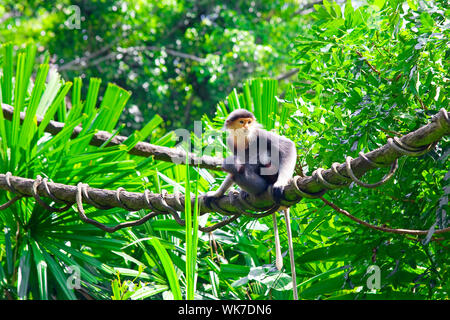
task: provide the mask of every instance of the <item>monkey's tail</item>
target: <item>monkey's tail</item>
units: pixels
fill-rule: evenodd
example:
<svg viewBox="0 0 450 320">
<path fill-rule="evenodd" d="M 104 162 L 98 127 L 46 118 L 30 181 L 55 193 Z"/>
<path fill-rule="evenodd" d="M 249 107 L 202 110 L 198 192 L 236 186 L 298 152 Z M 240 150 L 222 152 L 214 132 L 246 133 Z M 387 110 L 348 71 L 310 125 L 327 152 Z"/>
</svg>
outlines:
<svg viewBox="0 0 450 320">
<path fill-rule="evenodd" d="M 290 210 L 291 209 L 288 208 L 284 209 L 284 210 L 287 234 L 288 243 L 290 260 L 291 267 L 291 271 L 293 290 L 293 296 L 294 300 L 298 300 L 297 284 L 296 279 L 296 275 L 294 255 L 291 227 L 290 220 Z"/>
<path fill-rule="evenodd" d="M 273 220 L 274 236 L 275 240 L 276 266 L 280 272 L 283 266 L 283 261 L 281 252 L 280 241 L 277 224 L 276 214 L 275 211 L 272 215 Z"/>
</svg>

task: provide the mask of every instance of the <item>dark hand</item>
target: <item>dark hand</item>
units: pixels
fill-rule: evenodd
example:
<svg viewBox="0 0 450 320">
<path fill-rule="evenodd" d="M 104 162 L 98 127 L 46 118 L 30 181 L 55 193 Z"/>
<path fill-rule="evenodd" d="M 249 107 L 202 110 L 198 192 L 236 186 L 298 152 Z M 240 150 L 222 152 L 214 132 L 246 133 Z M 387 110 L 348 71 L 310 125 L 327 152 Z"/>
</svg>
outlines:
<svg viewBox="0 0 450 320">
<path fill-rule="evenodd" d="M 283 196 L 284 192 L 284 186 L 274 186 L 272 190 L 272 194 L 275 202 L 279 204 Z"/>
</svg>

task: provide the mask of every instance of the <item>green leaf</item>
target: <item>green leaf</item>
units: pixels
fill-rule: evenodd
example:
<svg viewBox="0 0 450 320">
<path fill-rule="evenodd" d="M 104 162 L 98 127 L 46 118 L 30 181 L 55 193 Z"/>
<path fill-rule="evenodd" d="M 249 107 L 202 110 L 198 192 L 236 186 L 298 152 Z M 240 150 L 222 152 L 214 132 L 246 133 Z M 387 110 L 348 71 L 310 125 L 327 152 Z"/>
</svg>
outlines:
<svg viewBox="0 0 450 320">
<path fill-rule="evenodd" d="M 308 299 L 329 293 L 334 292 L 339 292 L 343 287 L 345 283 L 345 277 L 339 276 L 332 278 L 328 279 L 324 279 L 313 284 L 309 287 L 301 291 L 300 296 L 304 298 Z"/>
<path fill-rule="evenodd" d="M 44 258 L 42 251 L 39 246 L 39 245 L 36 241 L 30 240 L 31 244 L 33 253 L 33 255 L 37 270 L 36 270 L 38 278 L 39 292 L 39 296 L 41 300 L 48 300 L 48 296 L 47 275 L 47 263 Z"/>
<path fill-rule="evenodd" d="M 14 109 L 12 121 L 12 129 L 10 133 L 10 137 L 11 145 L 14 146 L 18 145 L 19 136 L 20 132 L 20 114 L 24 107 L 25 99 L 27 89 L 28 77 L 25 81 L 26 74 L 25 73 L 26 57 L 26 53 L 18 53 L 18 59 L 16 70 L 16 74 L 14 92 Z M 20 160 L 19 148 L 11 148 L 11 161 L 14 169 Z"/>
<path fill-rule="evenodd" d="M 39 102 L 36 113 L 39 116 L 44 117 L 46 114 L 48 109 L 55 104 L 58 106 L 63 100 L 69 89 L 72 84 L 71 82 L 67 82 L 59 94 L 58 93 L 62 85 L 60 76 L 55 69 L 51 69 L 48 75 L 48 82 L 44 92 Z M 51 113 L 51 118 L 54 113 L 55 112 Z"/>
<path fill-rule="evenodd" d="M 57 283 L 62 290 L 62 291 L 65 295 L 67 299 L 74 300 L 76 300 L 76 297 L 73 291 L 67 284 L 67 279 L 62 269 L 61 268 L 47 252 L 43 251 L 43 255 L 48 264 L 53 275 L 56 279 Z"/>
<path fill-rule="evenodd" d="M 3 230 L 5 235 L 4 237 L 4 241 L 6 256 L 6 260 L 7 270 L 8 274 L 12 274 L 14 265 L 12 249 L 10 228 L 6 227 Z"/>
<path fill-rule="evenodd" d="M 117 274 L 117 272 L 121 275 L 148 280 L 152 280 L 152 276 L 147 273 L 132 269 L 128 268 L 115 267 L 114 270 Z"/>
<path fill-rule="evenodd" d="M 319 280 L 323 278 L 327 278 L 331 275 L 333 274 L 342 272 L 344 270 L 350 268 L 347 266 L 342 266 L 344 267 L 339 267 L 333 268 L 324 272 L 317 274 L 317 275 L 310 278 L 299 284 L 298 283 L 298 288 L 300 288 L 312 283 L 317 280 Z"/>
<path fill-rule="evenodd" d="M 126 139 L 123 143 L 127 146 L 127 150 L 131 150 L 137 143 L 144 140 L 159 126 L 163 123 L 163 119 L 158 115 L 155 115 L 144 127 L 144 128 L 139 131 L 136 131 Z"/>
<path fill-rule="evenodd" d="M 49 101 L 43 103 L 46 94 L 50 96 L 57 93 L 59 89 L 60 85 L 59 83 L 54 81 L 50 80 L 50 82 L 47 86 L 40 103 L 38 108 L 37 115 L 44 116 L 39 126 L 39 131 L 38 136 L 40 137 L 44 134 L 44 130 L 52 119 L 56 112 L 59 106 L 65 97 L 72 85 L 71 81 L 66 83 L 59 92 L 55 99 L 51 98 L 48 98 Z"/>
<path fill-rule="evenodd" d="M 29 145 L 37 129 L 36 116 L 36 112 L 44 90 L 45 82 L 49 69 L 49 65 L 40 65 L 36 78 L 36 80 L 31 96 L 31 100 L 26 112 L 24 121 L 23 122 L 19 140 L 19 146 L 28 152 L 31 149 Z M 27 160 L 28 162 L 30 158 L 28 153 Z"/>
<path fill-rule="evenodd" d="M 373 5 L 377 7 L 380 10 L 382 10 L 386 2 L 386 0 L 374 0 L 373 3 Z"/>
<path fill-rule="evenodd" d="M 29 246 L 27 243 L 22 249 L 20 254 L 21 256 L 19 262 L 18 272 L 17 285 L 17 295 L 21 300 L 25 299 L 29 288 L 28 287 L 29 278 L 31 266 L 30 263 L 30 256 L 31 258 Z"/>
<path fill-rule="evenodd" d="M 130 299 L 135 300 L 141 300 L 147 298 L 148 298 L 157 294 L 168 290 L 168 287 L 163 285 L 156 285 L 154 286 L 145 286 L 135 291 L 130 297 Z"/>
<path fill-rule="evenodd" d="M 65 121 L 68 123 L 70 123 L 78 118 L 79 118 L 83 108 L 83 104 L 81 99 L 81 95 L 82 81 L 80 77 L 76 77 L 73 82 L 72 93 L 72 106 L 67 117 Z"/>
<path fill-rule="evenodd" d="M 101 104 L 99 110 L 98 115 L 93 124 L 93 128 L 100 130 L 108 131 L 109 132 L 113 130 L 117 123 L 125 105 L 131 94 L 131 93 L 121 88 L 116 85 L 109 83 L 105 93 Z"/>
<path fill-rule="evenodd" d="M 345 20 L 349 22 L 349 26 L 351 27 L 352 26 L 351 22 L 354 11 L 351 0 L 347 0 L 346 4 L 345 5 L 344 16 Z"/>
<path fill-rule="evenodd" d="M 193 300 L 195 291 L 196 283 L 197 252 L 198 242 L 198 215 L 199 209 L 198 204 L 198 192 L 199 178 L 198 171 L 196 171 L 197 175 L 195 179 L 196 183 L 194 192 L 195 196 L 195 201 L 193 210 L 192 211 L 191 201 L 185 201 L 185 213 L 186 221 L 185 226 L 186 240 L 186 261 L 187 297 L 188 300 Z M 186 153 L 186 161 L 187 165 L 185 165 L 186 170 L 185 173 L 185 196 L 189 199 L 191 198 L 191 194 L 190 189 L 191 189 L 190 168 L 188 160 L 188 156 Z"/>
<path fill-rule="evenodd" d="M 353 244 L 343 244 L 337 245 L 328 246 L 307 251 L 303 253 L 300 257 L 296 258 L 296 263 L 303 263 L 307 262 L 318 261 L 336 260 L 338 261 L 350 258 L 350 257 L 358 255 L 359 252 L 365 250 L 365 248 L 361 246 L 357 246 Z"/>
<path fill-rule="evenodd" d="M 112 299 L 115 300 L 121 300 L 121 290 L 119 284 L 119 280 L 116 279 L 112 281 L 112 283 L 111 287 L 113 294 Z"/>
<path fill-rule="evenodd" d="M 412 10 L 417 11 L 417 0 L 407 0 L 407 2 L 409 6 Z"/>
<path fill-rule="evenodd" d="M 51 245 L 57 248 L 59 248 L 59 251 L 66 252 L 76 258 L 82 261 L 87 265 L 94 267 L 101 271 L 105 272 L 109 274 L 113 274 L 114 272 L 113 268 L 109 266 L 95 258 L 81 252 L 69 246 L 62 244 L 58 242 L 52 242 L 46 241 L 44 240 L 43 242 L 48 245 Z M 95 283 L 98 280 L 94 280 Z"/>
<path fill-rule="evenodd" d="M 422 12 L 420 15 L 421 29 L 424 32 L 432 32 L 434 28 L 435 23 L 433 19 L 429 13 L 427 12 Z"/>
<path fill-rule="evenodd" d="M 184 227 L 179 225 L 175 220 L 169 219 L 171 220 L 158 220 L 150 221 L 151 226 L 153 230 L 158 231 L 180 231 L 185 229 Z"/>
<path fill-rule="evenodd" d="M 0 262 L 0 287 L 6 286 L 7 282 L 7 280 L 5 272 L 4 271 L 3 266 Z"/>
<path fill-rule="evenodd" d="M 182 300 L 181 290 L 179 284 L 178 278 L 174 267 L 172 262 L 167 252 L 158 239 L 153 237 L 149 240 L 155 249 L 160 259 L 165 271 L 166 275 L 168 279 L 170 288 L 172 293 L 175 300 Z"/>
<path fill-rule="evenodd" d="M 3 64 L 2 68 L 3 72 L 2 81 L 2 101 L 7 104 L 12 105 L 13 81 L 12 82 L 13 76 L 13 65 L 14 67 L 13 58 L 13 43 L 7 43 L 3 45 Z"/>
<path fill-rule="evenodd" d="M 239 265 L 233 264 L 221 264 L 220 267 L 220 276 L 225 278 L 229 277 L 234 278 L 239 277 L 246 276 L 248 275 L 250 271 L 250 267 L 246 266 Z"/>
</svg>

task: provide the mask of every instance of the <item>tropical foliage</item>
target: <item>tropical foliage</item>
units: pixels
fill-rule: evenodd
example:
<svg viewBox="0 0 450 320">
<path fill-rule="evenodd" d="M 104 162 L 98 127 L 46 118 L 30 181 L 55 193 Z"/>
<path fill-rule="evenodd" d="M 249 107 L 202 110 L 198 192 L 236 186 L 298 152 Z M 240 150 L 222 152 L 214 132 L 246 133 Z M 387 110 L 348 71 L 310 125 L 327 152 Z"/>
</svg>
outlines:
<svg viewBox="0 0 450 320">
<path fill-rule="evenodd" d="M 0 18 L 0 40 L 12 41 L 18 46 L 30 40 L 37 43 L 39 52 L 50 57 L 50 62 L 56 64 L 65 79 L 97 77 L 133 91 L 129 106 L 121 116 L 130 128 L 139 129 L 143 123 L 158 113 L 165 121 L 161 126 L 171 128 L 192 128 L 192 122 L 199 119 L 203 114 L 213 115 L 214 106 L 226 97 L 233 88 L 240 86 L 243 80 L 250 77 L 265 76 L 275 77 L 284 74 L 290 61 L 288 53 L 292 46 L 290 39 L 294 39 L 302 29 L 301 15 L 297 14 L 298 6 L 297 1 L 274 1 L 270 0 L 246 1 L 124 1 L 120 0 L 68 1 L 15 1 L 5 0 L 0 5 L 0 17 L 4 13 L 4 18 Z M 124 131 L 128 134 L 133 131 L 125 127 Z"/>
<path fill-rule="evenodd" d="M 38 174 L 55 182 L 75 185 L 81 181 L 97 188 L 178 192 L 195 195 L 217 187 L 225 174 L 130 155 L 126 152 L 140 141 L 171 147 L 176 144 L 170 128 L 202 119 L 204 140 L 192 135 L 194 145 L 207 149 L 229 111 L 240 106 L 251 109 L 267 129 L 277 130 L 296 142 L 299 157 L 297 173 L 311 174 L 313 170 L 374 149 L 386 143 L 387 138 L 402 135 L 428 123 L 441 107 L 448 109 L 449 32 L 448 9 L 444 0 L 428 1 L 373 0 L 358 6 L 349 0 L 341 4 L 325 1 L 315 6 L 310 15 L 300 15 L 294 2 L 263 1 L 226 3 L 178 1 L 149 2 L 113 1 L 91 1 L 88 8 L 82 7 L 82 29 L 69 32 L 64 28 L 69 2 L 5 1 L 0 7 L 0 39 L 5 41 L 0 50 L 0 102 L 14 107 L 14 116 L 8 121 L 0 111 L 0 172 L 34 179 Z M 275 271 L 272 217 L 256 220 L 245 217 L 211 234 L 202 233 L 197 227 L 223 218 L 218 214 L 198 215 L 197 205 L 185 207 L 186 227 L 182 227 L 169 217 L 158 216 L 141 226 L 108 234 L 80 220 L 75 209 L 60 213 L 47 211 L 32 198 L 24 198 L 0 213 L 0 299 L 292 299 L 289 262 L 281 272 Z M 448 197 L 450 186 L 448 137 L 444 137 L 434 150 L 422 156 L 399 158 L 399 170 L 390 182 L 374 190 L 351 184 L 349 188 L 327 192 L 325 198 L 369 223 L 399 228 L 431 230 L 424 238 L 375 231 L 356 224 L 318 200 L 304 200 L 291 208 L 299 297 L 305 299 L 447 299 L 450 286 L 448 262 L 449 234 L 431 235 L 434 229 L 448 226 Z M 87 215 L 104 223 L 115 223 L 145 215 L 145 211 L 129 212 L 120 208 L 102 210 L 86 205 Z M 130 136 L 121 147 L 90 147 L 89 141 L 98 129 Z M 271 79 L 243 79 L 263 75 L 276 76 L 286 71 L 286 64 L 298 70 L 298 77 L 288 84 Z M 63 131 L 53 136 L 43 130 L 50 119 L 66 123 Z M 279 217 L 282 249 L 288 251 L 284 220 Z M 378 180 L 384 173 L 382 168 L 363 177 L 370 181 Z M 0 190 L 0 204 L 15 196 Z M 75 138 L 71 138 L 72 129 L 80 124 L 84 130 Z M 379 286 L 372 286 L 373 269 L 380 274 Z M 55 63 L 61 66 L 61 73 L 51 66 Z M 37 127 L 35 115 L 44 119 Z M 114 58 L 96 60 L 111 54 Z M 26 115 L 21 124 L 20 111 Z"/>
</svg>

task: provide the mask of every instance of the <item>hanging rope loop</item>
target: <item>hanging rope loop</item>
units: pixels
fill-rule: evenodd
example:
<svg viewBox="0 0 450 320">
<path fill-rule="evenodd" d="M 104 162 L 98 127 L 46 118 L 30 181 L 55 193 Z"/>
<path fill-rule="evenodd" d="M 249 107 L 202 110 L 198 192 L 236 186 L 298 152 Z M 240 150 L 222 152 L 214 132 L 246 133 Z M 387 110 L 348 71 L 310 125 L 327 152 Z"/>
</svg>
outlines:
<svg viewBox="0 0 450 320">
<path fill-rule="evenodd" d="M 12 176 L 11 172 L 7 171 L 5 175 L 5 180 L 8 188 L 11 193 L 16 193 L 14 194 L 22 195 L 22 193 L 21 193 L 14 188 L 10 180 L 11 176 Z"/>
<path fill-rule="evenodd" d="M 340 173 L 337 167 L 337 166 L 341 165 L 339 163 L 335 162 L 331 165 L 331 169 L 338 177 L 347 182 L 346 184 L 353 182 L 351 178 Z"/>
<path fill-rule="evenodd" d="M 430 151 L 435 145 L 435 143 L 430 144 L 422 147 L 412 147 L 407 145 L 401 141 L 398 137 L 393 137 L 395 138 L 388 138 L 387 142 L 389 146 L 395 150 L 403 155 L 414 156 L 419 156 L 424 154 Z"/>
<path fill-rule="evenodd" d="M 132 221 L 121 223 L 111 227 L 101 223 L 95 220 L 88 217 L 85 212 L 83 205 L 83 196 L 88 195 L 87 189 L 88 185 L 81 182 L 77 184 L 76 201 L 77 208 L 79 216 L 84 222 L 91 224 L 109 233 L 112 233 L 120 229 L 133 226 L 137 226 L 142 224 L 146 222 L 150 219 L 160 214 L 156 212 L 151 212 L 140 219 Z M 121 190 L 117 191 L 120 192 Z"/>
<path fill-rule="evenodd" d="M 236 199 L 239 204 L 234 207 L 238 208 L 239 206 L 239 211 L 241 211 L 243 215 L 250 217 L 259 219 L 260 218 L 265 217 L 275 212 L 280 208 L 280 204 L 275 203 L 273 206 L 266 210 L 260 213 L 261 209 L 262 208 L 258 208 L 252 205 L 248 200 L 249 195 L 246 191 L 242 191 L 237 195 Z M 245 209 L 241 208 L 243 207 L 247 208 Z M 246 210 L 250 210 L 254 212 L 252 212 Z"/>
<path fill-rule="evenodd" d="M 13 198 L 9 200 L 5 203 L 0 205 L 0 210 L 4 210 L 6 209 L 21 198 L 23 197 L 19 195 L 18 196 L 14 196 Z"/>
<path fill-rule="evenodd" d="M 44 208 L 50 211 L 51 212 L 62 212 L 66 211 L 70 209 L 72 205 L 71 203 L 66 203 L 66 206 L 60 208 L 54 207 L 49 205 L 45 202 L 42 199 L 38 194 L 37 188 L 42 184 L 43 184 L 46 191 L 48 197 L 49 197 L 55 202 L 62 202 L 62 201 L 58 199 L 51 193 L 47 183 L 47 178 L 43 179 L 40 175 L 37 175 L 37 177 L 33 183 L 32 190 L 32 194 L 36 201 Z"/>
<path fill-rule="evenodd" d="M 126 190 L 122 187 L 120 187 L 116 189 L 116 198 L 117 202 L 121 205 L 122 208 L 128 211 L 133 212 L 131 211 L 136 211 L 135 209 L 131 208 L 124 203 L 121 199 L 120 195 L 122 191 L 124 191 Z"/>
<path fill-rule="evenodd" d="M 365 160 L 366 162 L 367 163 L 373 167 L 374 168 L 380 168 L 385 166 L 385 165 L 377 163 L 368 158 L 367 155 L 365 155 L 361 150 L 359 153 L 359 156 Z"/>
<path fill-rule="evenodd" d="M 24 196 L 16 190 L 12 185 L 10 180 L 11 174 L 12 176 L 11 172 L 7 172 L 5 175 L 5 180 L 8 188 L 10 192 L 15 194 L 15 196 L 11 199 L 9 200 L 5 203 L 0 205 L 0 210 L 5 210 L 21 198 Z"/>
<path fill-rule="evenodd" d="M 91 205 L 99 209 L 106 210 L 113 208 L 113 206 L 107 206 L 99 204 L 90 198 L 88 191 L 89 186 L 88 184 L 80 183 L 76 186 L 82 189 L 81 190 L 81 191 L 86 202 Z"/>
<path fill-rule="evenodd" d="M 326 191 L 326 189 L 324 189 L 318 192 L 314 193 L 312 193 L 306 192 L 300 189 L 297 182 L 301 177 L 299 176 L 295 176 L 293 179 L 295 188 L 294 189 L 296 193 L 300 196 L 304 198 L 308 198 L 313 199 L 318 198 L 324 195 Z"/>
<path fill-rule="evenodd" d="M 387 174 L 379 181 L 375 183 L 371 184 L 366 183 L 358 179 L 353 172 L 352 168 L 351 167 L 351 163 L 352 157 L 348 156 L 346 159 L 346 169 L 347 173 L 352 179 L 355 183 L 361 186 L 368 188 L 374 188 L 379 186 L 385 183 L 393 176 L 395 172 L 398 167 L 398 162 L 396 158 L 394 162 L 393 162 L 390 170 L 388 174 Z"/>
<path fill-rule="evenodd" d="M 316 181 L 319 184 L 323 187 L 331 190 L 334 189 L 341 188 L 346 185 L 347 185 L 347 183 L 341 184 L 335 184 L 328 182 L 330 181 L 325 180 L 322 174 L 325 170 L 322 168 L 318 168 L 313 172 L 312 176 Z"/>
</svg>

